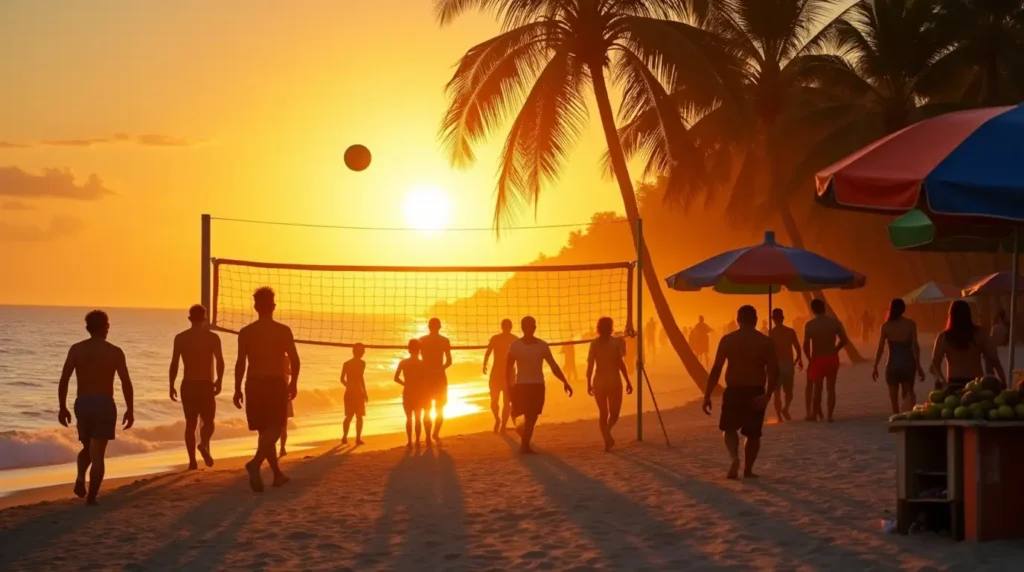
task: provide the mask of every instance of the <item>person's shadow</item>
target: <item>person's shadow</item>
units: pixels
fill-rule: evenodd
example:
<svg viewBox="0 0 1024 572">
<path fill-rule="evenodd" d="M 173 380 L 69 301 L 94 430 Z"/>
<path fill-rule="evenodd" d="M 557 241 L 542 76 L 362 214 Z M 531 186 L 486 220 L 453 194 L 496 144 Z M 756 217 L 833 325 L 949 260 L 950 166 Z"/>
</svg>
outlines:
<svg viewBox="0 0 1024 572">
<path fill-rule="evenodd" d="M 443 450 L 426 449 L 422 452 L 407 451 L 391 471 L 386 482 L 381 513 L 356 557 L 357 568 L 384 568 L 394 570 L 417 570 L 436 569 L 446 566 L 462 567 L 469 561 L 463 510 L 463 494 L 453 459 Z M 401 545 L 397 553 L 392 550 L 389 541 L 396 536 L 401 536 Z"/>
<path fill-rule="evenodd" d="M 688 548 L 689 540 L 675 525 L 652 514 L 647 507 L 610 488 L 603 482 L 582 473 L 555 456 L 547 454 L 525 456 L 517 454 L 519 444 L 509 436 L 503 436 L 510 448 L 544 491 L 549 501 L 571 520 L 601 554 L 606 566 L 613 568 L 681 569 L 710 563 L 708 557 L 702 554 L 698 547 Z"/>
</svg>

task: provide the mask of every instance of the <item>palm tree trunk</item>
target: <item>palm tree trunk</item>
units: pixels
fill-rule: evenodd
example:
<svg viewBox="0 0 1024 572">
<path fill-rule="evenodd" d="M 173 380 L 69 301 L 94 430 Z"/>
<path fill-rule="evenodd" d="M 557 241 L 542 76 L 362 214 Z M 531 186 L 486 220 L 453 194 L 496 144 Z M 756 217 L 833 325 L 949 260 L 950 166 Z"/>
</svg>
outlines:
<svg viewBox="0 0 1024 572">
<path fill-rule="evenodd" d="M 801 249 L 805 249 L 805 245 L 798 227 L 790 209 L 788 204 L 781 202 L 779 208 L 783 224 L 792 245 L 796 248 Z M 844 347 L 852 363 L 860 363 L 865 361 L 853 343 L 849 343 Z M 828 301 L 823 291 L 816 291 L 816 296 L 825 302 L 827 312 L 834 317 L 836 317 L 831 304 Z M 805 302 L 809 307 L 813 297 L 810 292 L 802 293 Z"/>
<path fill-rule="evenodd" d="M 627 217 L 635 241 L 637 230 L 635 223 L 640 217 L 632 182 L 618 133 L 603 72 L 603 65 L 599 63 L 589 65 L 600 118 L 607 142 L 614 173 L 619 187 Z M 653 264 L 645 241 L 642 246 L 643 275 L 661 325 L 672 346 L 680 358 L 687 372 L 699 388 L 704 391 L 706 387 L 708 374 L 696 355 L 692 351 L 674 318 L 662 288 L 661 278 Z"/>
</svg>

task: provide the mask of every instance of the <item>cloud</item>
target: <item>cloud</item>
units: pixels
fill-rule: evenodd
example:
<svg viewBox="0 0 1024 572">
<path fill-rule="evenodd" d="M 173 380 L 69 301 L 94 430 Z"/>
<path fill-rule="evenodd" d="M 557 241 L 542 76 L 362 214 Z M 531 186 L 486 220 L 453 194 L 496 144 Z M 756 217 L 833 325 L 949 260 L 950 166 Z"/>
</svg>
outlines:
<svg viewBox="0 0 1024 572">
<path fill-rule="evenodd" d="M 10 148 L 55 147 L 86 148 L 107 145 L 125 144 L 146 147 L 195 147 L 209 144 L 210 140 L 184 138 L 165 134 L 151 133 L 134 135 L 125 133 L 116 133 L 108 137 L 100 137 L 69 139 L 59 139 L 45 140 L 33 143 L 21 143 L 5 141 L 0 141 L 0 149 Z"/>
<path fill-rule="evenodd" d="M 12 223 L 0 221 L 0 240 L 31 242 L 47 241 L 75 235 L 79 233 L 84 226 L 81 220 L 73 217 L 61 215 L 54 215 L 46 226 Z"/>
<path fill-rule="evenodd" d="M 37 208 L 22 201 L 6 201 L 1 203 L 0 204 L 0 211 L 33 211 Z"/>
<path fill-rule="evenodd" d="M 49 197 L 82 200 L 97 200 L 115 193 L 106 187 L 100 177 L 92 173 L 83 183 L 79 184 L 69 169 L 60 169 L 54 168 L 46 169 L 39 175 L 29 173 L 17 167 L 0 167 L 0 196 L 15 197 L 25 199 Z"/>
</svg>

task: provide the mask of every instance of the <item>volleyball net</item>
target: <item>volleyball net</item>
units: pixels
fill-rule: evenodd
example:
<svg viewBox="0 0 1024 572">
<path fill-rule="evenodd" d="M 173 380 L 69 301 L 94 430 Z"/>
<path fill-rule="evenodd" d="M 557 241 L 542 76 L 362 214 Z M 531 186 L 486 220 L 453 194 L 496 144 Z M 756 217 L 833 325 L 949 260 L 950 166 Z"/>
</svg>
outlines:
<svg viewBox="0 0 1024 572">
<path fill-rule="evenodd" d="M 290 326 L 298 342 L 322 345 L 348 347 L 358 343 L 372 349 L 397 349 L 406 347 L 408 340 L 426 334 L 429 318 L 441 319 L 444 334 L 451 340 L 453 349 L 484 349 L 505 318 L 511 320 L 517 333 L 521 317 L 532 316 L 539 322 L 537 336 L 556 346 L 592 340 L 597 319 L 611 317 L 619 334 L 633 335 L 634 262 L 622 262 L 578 265 L 554 265 L 447 267 L 339 266 L 270 263 L 230 259 L 213 259 L 211 326 L 220 331 L 235 333 L 256 318 L 252 296 L 257 288 L 269 286 L 276 292 L 276 319 Z"/>
</svg>

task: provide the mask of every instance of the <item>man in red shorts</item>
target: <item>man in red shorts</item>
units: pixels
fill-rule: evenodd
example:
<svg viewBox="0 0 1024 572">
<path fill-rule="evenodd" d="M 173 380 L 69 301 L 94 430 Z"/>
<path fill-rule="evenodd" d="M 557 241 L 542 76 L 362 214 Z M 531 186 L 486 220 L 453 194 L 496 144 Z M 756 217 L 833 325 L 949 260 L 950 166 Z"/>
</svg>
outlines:
<svg viewBox="0 0 1024 572">
<path fill-rule="evenodd" d="M 757 330 L 758 320 L 756 310 L 747 304 L 739 309 L 737 315 L 738 330 L 723 336 L 719 343 L 714 363 L 710 372 L 704 398 L 703 407 L 704 414 L 710 415 L 712 406 L 711 396 L 721 376 L 723 367 L 728 363 L 725 375 L 726 386 L 723 396 L 719 428 L 723 432 L 725 445 L 732 461 L 726 478 L 737 479 L 739 469 L 739 432 L 747 438 L 744 449 L 744 478 L 756 478 L 753 469 L 760 447 L 763 423 L 770 396 L 776 391 L 779 379 L 779 364 L 774 345 L 770 338 Z"/>
<path fill-rule="evenodd" d="M 805 391 L 806 421 L 816 421 L 823 418 L 832 423 L 836 401 L 835 388 L 840 363 L 839 352 L 849 341 L 842 323 L 834 317 L 827 315 L 824 300 L 816 299 L 811 302 L 811 309 L 814 316 L 805 326 L 803 350 L 808 359 L 807 376 L 807 383 Z M 822 387 L 824 383 L 827 394 L 828 411 L 827 416 L 822 412 Z"/>
</svg>

